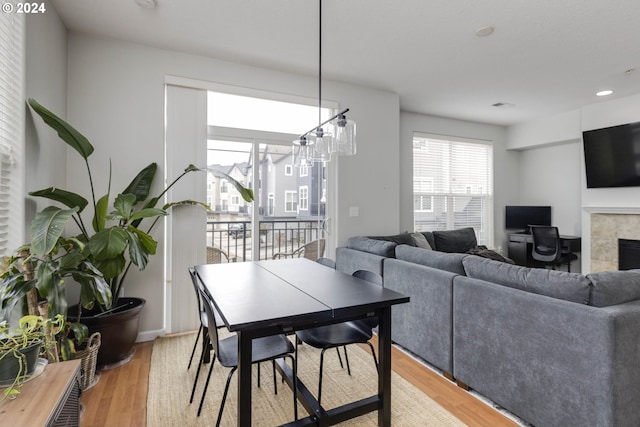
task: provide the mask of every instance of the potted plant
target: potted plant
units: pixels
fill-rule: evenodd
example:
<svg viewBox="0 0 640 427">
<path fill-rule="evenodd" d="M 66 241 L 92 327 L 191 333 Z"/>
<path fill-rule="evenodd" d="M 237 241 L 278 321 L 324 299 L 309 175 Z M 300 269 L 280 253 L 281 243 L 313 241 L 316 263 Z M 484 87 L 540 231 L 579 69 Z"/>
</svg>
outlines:
<svg viewBox="0 0 640 427">
<path fill-rule="evenodd" d="M 187 174 L 201 170 L 190 164 L 181 175 L 154 197 L 149 196 L 157 168 L 157 163 L 151 163 L 142 169 L 125 189 L 111 198 L 111 171 L 108 178 L 109 184 L 105 192 L 97 193 L 89 161 L 94 148 L 87 138 L 66 122 L 34 100 L 29 98 L 29 105 L 59 136 L 70 147 L 81 156 L 85 163 L 87 172 L 88 197 L 54 187 L 29 193 L 33 196 L 43 197 L 60 203 L 73 211 L 71 216 L 81 233 L 75 239 L 85 244 L 83 253 L 102 275 L 109 285 L 113 301 L 112 307 L 100 300 L 88 313 L 81 304 L 71 309 L 69 313 L 88 326 L 91 332 L 97 329 L 96 323 L 106 324 L 109 329 L 102 333 L 102 344 L 98 357 L 98 366 L 118 364 L 130 357 L 138 331 L 139 314 L 145 302 L 141 299 L 123 298 L 121 294 L 127 275 L 133 265 L 142 271 L 146 268 L 149 258 L 156 253 L 157 243 L 150 234 L 159 219 L 167 215 L 170 208 L 176 205 L 199 205 L 208 208 L 204 203 L 190 200 L 166 203 L 161 208 L 157 206 L 169 189 Z M 227 174 L 218 172 L 236 187 L 246 201 L 253 201 L 253 193 Z M 116 317 L 123 317 L 128 326 L 117 325 L 112 319 Z"/>
<path fill-rule="evenodd" d="M 26 298 L 26 307 L 29 314 L 42 316 L 46 319 L 61 316 L 65 321 L 64 333 L 59 335 L 56 349 L 48 349 L 53 361 L 58 360 L 58 354 L 66 361 L 75 357 L 76 346 L 83 343 L 87 336 L 87 327 L 77 322 L 66 322 L 67 314 L 66 279 L 70 278 L 81 287 L 79 304 L 89 310 L 97 303 L 107 307 L 111 305 L 111 290 L 101 273 L 88 259 L 84 243 L 74 238 L 66 238 L 61 235 L 76 209 L 62 209 L 55 207 L 48 207 L 37 214 L 30 227 L 30 243 L 21 246 L 12 257 L 6 259 L 0 277 L 0 319 L 7 319 L 16 306 L 21 304 Z"/>
<path fill-rule="evenodd" d="M 28 315 L 22 317 L 19 322 L 19 327 L 11 330 L 8 326 L 6 321 L 0 322 L 0 385 L 7 386 L 3 393 L 2 400 L 6 398 L 15 398 L 20 392 L 21 384 L 36 370 L 36 364 L 42 348 L 50 348 L 50 343 L 55 341 L 55 333 L 62 329 L 64 322 L 63 316 L 59 315 L 52 319 L 46 319 L 41 316 Z"/>
</svg>

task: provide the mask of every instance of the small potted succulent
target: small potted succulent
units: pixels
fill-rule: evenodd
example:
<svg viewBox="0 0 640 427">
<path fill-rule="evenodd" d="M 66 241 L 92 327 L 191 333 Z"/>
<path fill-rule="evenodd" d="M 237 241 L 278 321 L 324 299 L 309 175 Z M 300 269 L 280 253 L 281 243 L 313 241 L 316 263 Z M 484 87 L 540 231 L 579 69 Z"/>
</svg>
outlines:
<svg viewBox="0 0 640 427">
<path fill-rule="evenodd" d="M 29 315 L 21 317 L 18 328 L 10 329 L 6 321 L 0 322 L 0 386 L 6 387 L 0 400 L 7 398 L 14 398 L 19 395 L 22 383 L 35 371 L 37 362 L 43 348 L 55 348 L 55 335 L 64 328 L 64 319 L 60 314 L 53 319 L 45 319 L 41 316 Z"/>
</svg>

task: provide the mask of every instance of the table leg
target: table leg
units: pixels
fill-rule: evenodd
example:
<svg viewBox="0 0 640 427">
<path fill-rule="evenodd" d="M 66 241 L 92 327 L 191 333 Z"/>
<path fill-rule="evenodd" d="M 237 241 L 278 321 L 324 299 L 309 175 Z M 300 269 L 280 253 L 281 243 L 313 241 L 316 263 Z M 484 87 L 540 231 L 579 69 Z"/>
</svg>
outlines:
<svg viewBox="0 0 640 427">
<path fill-rule="evenodd" d="M 387 307 L 380 310 L 378 334 L 379 373 L 378 384 L 378 392 L 382 399 L 382 404 L 378 412 L 378 426 L 391 427 L 391 307 Z"/>
<path fill-rule="evenodd" d="M 238 380 L 237 407 L 238 411 L 237 418 L 239 427 L 251 427 L 252 422 L 251 405 L 251 391 L 252 387 L 251 383 L 252 353 L 252 338 L 250 334 L 241 331 L 237 332 L 238 342 L 238 370 L 237 368 Z"/>
</svg>

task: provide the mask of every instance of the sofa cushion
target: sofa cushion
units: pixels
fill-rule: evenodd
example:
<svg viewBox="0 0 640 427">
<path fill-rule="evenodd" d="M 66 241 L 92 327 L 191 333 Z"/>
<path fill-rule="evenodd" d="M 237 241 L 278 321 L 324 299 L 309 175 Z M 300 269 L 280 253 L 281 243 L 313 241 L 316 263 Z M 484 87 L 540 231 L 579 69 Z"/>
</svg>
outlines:
<svg viewBox="0 0 640 427">
<path fill-rule="evenodd" d="M 608 271 L 589 274 L 586 277 L 590 280 L 593 285 L 591 296 L 591 305 L 598 307 L 604 307 L 618 304 L 640 299 L 640 270 L 626 270 L 624 271 Z"/>
<path fill-rule="evenodd" d="M 431 248 L 434 249 L 435 247 L 435 241 L 433 235 L 434 234 L 430 231 L 424 231 L 426 232 L 421 232 L 425 237 Z"/>
<path fill-rule="evenodd" d="M 416 232 L 411 234 L 413 240 L 414 246 L 425 249 L 431 250 L 433 248 L 432 247 L 426 238 L 425 235 L 419 232 Z"/>
<path fill-rule="evenodd" d="M 403 244 L 413 246 L 415 246 L 413 239 L 410 233 L 405 232 L 400 234 L 395 235 L 383 236 L 369 236 L 369 238 L 377 240 L 393 242 L 397 244 Z"/>
<path fill-rule="evenodd" d="M 396 258 L 406 261 L 458 274 L 464 274 L 464 269 L 461 261 L 468 255 L 464 254 L 444 253 L 436 251 L 404 245 L 398 245 L 396 248 Z"/>
<path fill-rule="evenodd" d="M 367 237 L 360 236 L 349 238 L 347 246 L 352 249 L 387 257 L 394 257 L 397 244 L 393 242 L 373 239 Z"/>
<path fill-rule="evenodd" d="M 591 283 L 589 279 L 581 274 L 536 268 L 528 268 L 471 255 L 462 260 L 465 272 L 468 277 L 495 283 L 533 293 L 582 304 L 588 304 L 590 299 Z"/>
<path fill-rule="evenodd" d="M 453 253 L 464 253 L 477 246 L 477 242 L 475 232 L 472 228 L 461 228 L 463 229 L 449 230 L 440 230 L 432 232 L 434 238 L 435 248 L 437 251 Z"/>
</svg>

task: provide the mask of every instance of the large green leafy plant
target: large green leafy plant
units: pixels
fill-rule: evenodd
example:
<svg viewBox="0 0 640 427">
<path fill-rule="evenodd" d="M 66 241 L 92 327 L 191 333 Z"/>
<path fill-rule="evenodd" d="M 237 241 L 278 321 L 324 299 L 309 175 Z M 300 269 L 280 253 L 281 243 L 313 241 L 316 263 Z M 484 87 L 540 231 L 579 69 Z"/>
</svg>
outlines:
<svg viewBox="0 0 640 427">
<path fill-rule="evenodd" d="M 96 268 L 109 285 L 113 305 L 117 306 L 126 276 L 132 266 L 144 271 L 148 263 L 150 256 L 156 253 L 157 243 L 150 233 L 160 218 L 166 216 L 171 207 L 177 205 L 200 205 L 208 208 L 205 204 L 191 200 L 167 203 L 160 207 L 158 205 L 169 189 L 188 173 L 199 171 L 194 165 L 190 165 L 172 182 L 156 196 L 151 197 L 150 192 L 157 169 L 157 163 L 151 163 L 140 171 L 126 188 L 111 199 L 111 169 L 109 173 L 107 189 L 102 193 L 97 193 L 89 160 L 95 149 L 87 138 L 70 125 L 33 99 L 29 99 L 29 105 L 58 135 L 64 142 L 82 157 L 86 166 L 89 197 L 84 197 L 76 193 L 53 187 L 29 193 L 30 195 L 49 199 L 64 205 L 67 209 L 48 207 L 50 214 L 66 212 L 79 228 L 80 234 L 72 240 L 77 243 L 79 252 Z M 246 201 L 253 201 L 253 193 L 227 174 L 221 174 L 235 186 Z M 103 310 L 109 308 L 108 300 L 102 296 L 94 299 Z"/>
</svg>

